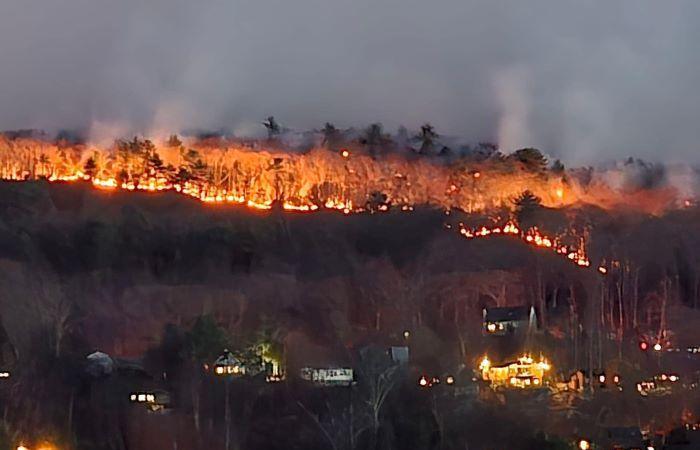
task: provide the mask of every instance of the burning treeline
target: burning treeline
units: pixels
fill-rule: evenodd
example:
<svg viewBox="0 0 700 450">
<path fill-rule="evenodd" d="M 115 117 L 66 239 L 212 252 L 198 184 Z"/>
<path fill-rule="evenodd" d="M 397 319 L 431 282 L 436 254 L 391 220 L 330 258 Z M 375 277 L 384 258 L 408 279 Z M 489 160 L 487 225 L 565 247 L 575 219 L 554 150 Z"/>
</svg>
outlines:
<svg viewBox="0 0 700 450">
<path fill-rule="evenodd" d="M 50 181 L 68 181 L 85 180 L 100 188 L 152 191 L 173 190 L 205 202 L 236 203 L 267 210 L 276 205 L 288 210 L 311 211 L 327 208 L 346 212 L 379 211 L 395 208 L 409 210 L 418 204 L 447 209 L 459 209 L 469 213 L 513 208 L 513 199 L 526 190 L 540 198 L 544 206 L 561 207 L 578 203 L 590 203 L 607 208 L 624 205 L 655 214 L 680 202 L 674 189 L 632 190 L 618 190 L 592 175 L 592 169 L 565 171 L 562 166 L 548 168 L 546 158 L 535 149 L 524 149 L 507 156 L 495 151 L 490 157 L 458 157 L 444 158 L 396 152 L 377 153 L 363 144 L 353 143 L 331 150 L 322 147 L 303 152 L 274 149 L 279 147 L 268 141 L 255 143 L 255 148 L 241 141 L 220 139 L 183 142 L 175 136 L 163 142 L 155 143 L 147 139 L 117 140 L 109 149 L 26 138 L 13 139 L 0 135 L 0 178 L 7 180 L 46 179 Z"/>
</svg>

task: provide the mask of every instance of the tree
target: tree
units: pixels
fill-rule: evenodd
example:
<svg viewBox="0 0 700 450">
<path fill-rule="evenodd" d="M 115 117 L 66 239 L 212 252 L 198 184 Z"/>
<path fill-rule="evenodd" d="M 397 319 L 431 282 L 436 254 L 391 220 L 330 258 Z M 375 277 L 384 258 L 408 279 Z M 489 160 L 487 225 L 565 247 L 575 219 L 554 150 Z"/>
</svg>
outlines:
<svg viewBox="0 0 700 450">
<path fill-rule="evenodd" d="M 472 153 L 477 160 L 486 160 L 497 156 L 500 158 L 502 156 L 497 145 L 493 143 L 487 142 L 479 142 L 476 146 L 472 151 Z"/>
<path fill-rule="evenodd" d="M 97 165 L 95 160 L 93 157 L 89 157 L 86 161 L 83 168 L 83 172 L 87 175 L 92 178 L 96 176 L 97 170 Z"/>
<path fill-rule="evenodd" d="M 268 139 L 272 139 L 277 136 L 281 133 L 281 128 L 279 124 L 275 119 L 274 116 L 269 116 L 266 120 L 261 123 L 267 128 L 268 135 Z"/>
<path fill-rule="evenodd" d="M 202 379 L 202 365 L 212 361 L 227 347 L 228 341 L 228 337 L 223 329 L 217 325 L 212 316 L 208 315 L 198 317 L 190 332 L 186 333 L 186 347 L 188 351 L 191 364 L 191 391 L 194 423 L 198 433 L 200 429 L 200 391 Z"/>
<path fill-rule="evenodd" d="M 322 130 L 323 136 L 323 140 L 322 144 L 330 150 L 335 150 L 337 146 L 342 143 L 342 135 L 339 129 L 337 129 L 331 122 L 326 122 Z"/>
<path fill-rule="evenodd" d="M 559 175 L 564 173 L 565 171 L 565 167 L 563 163 L 558 159 L 556 159 L 552 164 L 550 170 L 555 174 Z"/>
<path fill-rule="evenodd" d="M 524 148 L 515 151 L 510 157 L 520 162 L 529 170 L 535 172 L 543 172 L 546 170 L 548 162 L 547 158 L 541 153 L 541 151 L 535 148 Z"/>
<path fill-rule="evenodd" d="M 364 349 L 360 352 L 359 374 L 361 378 L 360 382 L 362 399 L 365 417 L 367 419 L 369 428 L 372 432 L 371 437 L 372 444 L 367 448 L 377 448 L 381 419 L 382 409 L 390 393 L 397 384 L 399 367 L 391 361 L 386 352 L 377 347 L 371 346 Z"/>
<path fill-rule="evenodd" d="M 541 199 L 529 190 L 525 190 L 517 197 L 513 200 L 514 206 L 515 204 L 516 217 L 521 226 L 526 226 L 536 211 L 541 208 Z"/>
<path fill-rule="evenodd" d="M 181 157 L 184 162 L 184 167 L 180 167 L 176 176 L 178 180 L 182 183 L 193 180 L 194 181 L 200 181 L 206 178 L 208 165 L 203 161 L 199 152 L 194 149 L 185 150 L 182 146 L 180 151 Z"/>
<path fill-rule="evenodd" d="M 205 362 L 210 361 L 218 357 L 228 344 L 228 337 L 223 329 L 217 325 L 215 321 L 211 315 L 203 315 L 198 317 L 190 332 L 187 333 L 186 337 L 187 345 L 189 349 L 190 355 L 196 362 Z"/>
<path fill-rule="evenodd" d="M 173 148 L 177 148 L 182 146 L 183 144 L 182 142 L 176 134 L 172 134 L 168 139 L 166 143 L 167 146 Z"/>
<path fill-rule="evenodd" d="M 383 128 L 381 123 L 374 123 L 364 130 L 363 136 L 360 139 L 360 143 L 366 147 L 371 155 L 376 155 L 378 148 L 389 144 L 391 140 L 389 136 L 383 132 Z"/>
<path fill-rule="evenodd" d="M 433 126 L 429 123 L 425 123 L 425 124 L 421 126 L 421 130 L 419 134 L 415 137 L 421 144 L 419 151 L 419 153 L 424 154 L 430 154 L 434 152 L 436 141 L 439 136 L 435 131 Z"/>
</svg>

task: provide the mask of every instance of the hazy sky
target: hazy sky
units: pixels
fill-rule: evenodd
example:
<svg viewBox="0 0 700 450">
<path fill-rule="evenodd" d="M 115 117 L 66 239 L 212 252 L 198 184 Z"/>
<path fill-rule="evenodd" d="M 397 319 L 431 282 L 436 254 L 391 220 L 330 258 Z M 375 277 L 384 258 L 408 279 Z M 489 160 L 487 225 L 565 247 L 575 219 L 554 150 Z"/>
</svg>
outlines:
<svg viewBox="0 0 700 450">
<path fill-rule="evenodd" d="M 29 128 L 90 127 L 95 134 L 205 127 L 227 127 L 242 133 L 260 132 L 259 121 L 272 113 L 285 125 L 294 128 L 318 127 L 327 120 L 346 127 L 381 120 L 390 131 L 400 124 L 415 128 L 422 122 L 431 121 L 441 133 L 463 136 L 472 141 L 497 140 L 505 150 L 533 145 L 573 162 L 632 155 L 650 158 L 700 159 L 700 1 L 530 0 L 250 0 L 210 1 L 148 0 L 0 0 L 0 129 Z"/>
</svg>

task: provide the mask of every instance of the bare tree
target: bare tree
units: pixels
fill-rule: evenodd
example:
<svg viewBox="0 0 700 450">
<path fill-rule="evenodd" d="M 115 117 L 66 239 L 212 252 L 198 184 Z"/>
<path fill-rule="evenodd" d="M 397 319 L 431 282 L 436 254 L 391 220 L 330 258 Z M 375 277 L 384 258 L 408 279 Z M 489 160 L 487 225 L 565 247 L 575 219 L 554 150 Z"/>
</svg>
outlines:
<svg viewBox="0 0 700 450">
<path fill-rule="evenodd" d="M 55 275 L 43 270 L 26 273 L 27 280 L 32 280 L 27 284 L 32 293 L 30 303 L 32 308 L 47 332 L 50 340 L 49 344 L 55 357 L 60 357 L 63 340 L 73 325 L 74 307 L 73 302 L 65 295 L 60 282 Z"/>
<path fill-rule="evenodd" d="M 382 409 L 390 393 L 397 384 L 399 366 L 394 364 L 382 350 L 375 347 L 368 347 L 361 352 L 359 368 L 362 404 L 364 416 L 371 431 L 371 439 L 372 445 L 368 448 L 376 448 L 378 443 Z"/>
</svg>

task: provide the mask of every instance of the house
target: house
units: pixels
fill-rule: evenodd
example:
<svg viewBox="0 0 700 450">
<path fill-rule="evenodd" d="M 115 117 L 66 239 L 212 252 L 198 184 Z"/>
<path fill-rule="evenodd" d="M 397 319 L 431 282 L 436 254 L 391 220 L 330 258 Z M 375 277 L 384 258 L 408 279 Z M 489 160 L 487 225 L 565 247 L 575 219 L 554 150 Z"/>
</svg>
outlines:
<svg viewBox="0 0 700 450">
<path fill-rule="evenodd" d="M 518 333 L 527 333 L 536 330 L 537 319 L 534 307 L 530 306 L 521 306 L 517 307 L 495 307 L 483 309 L 483 332 L 487 335 L 501 336 Z"/>
<path fill-rule="evenodd" d="M 136 404 L 140 404 L 144 406 L 149 410 L 155 412 L 161 411 L 171 406 L 171 398 L 170 393 L 162 389 L 144 389 L 142 390 L 130 393 L 129 398 L 130 402 Z"/>
<path fill-rule="evenodd" d="M 546 383 L 546 378 L 548 373 L 551 369 L 551 365 L 542 357 L 538 362 L 528 355 L 524 355 L 515 361 L 506 363 L 501 365 L 493 365 L 486 355 L 480 362 L 479 367 L 482 380 L 488 382 L 492 388 L 496 389 L 507 388 L 525 389 L 542 388 Z"/>
<path fill-rule="evenodd" d="M 223 354 L 218 357 L 214 363 L 213 366 L 214 373 L 219 376 L 241 376 L 246 374 L 246 366 L 228 350 L 224 350 Z"/>
<path fill-rule="evenodd" d="M 301 378 L 315 384 L 327 386 L 348 386 L 352 384 L 354 380 L 353 368 L 341 368 L 337 367 L 317 368 L 306 367 L 301 369 L 300 374 Z"/>
</svg>

